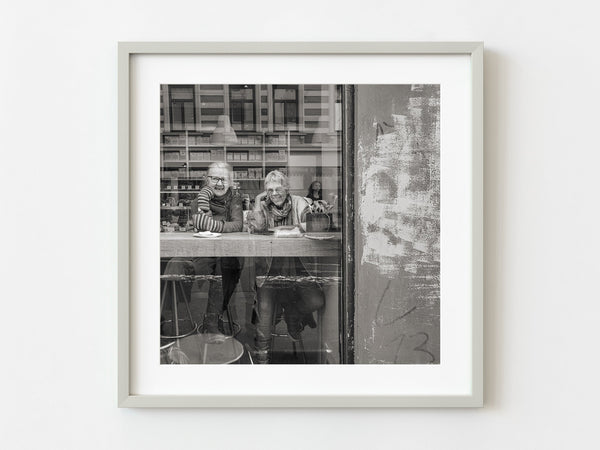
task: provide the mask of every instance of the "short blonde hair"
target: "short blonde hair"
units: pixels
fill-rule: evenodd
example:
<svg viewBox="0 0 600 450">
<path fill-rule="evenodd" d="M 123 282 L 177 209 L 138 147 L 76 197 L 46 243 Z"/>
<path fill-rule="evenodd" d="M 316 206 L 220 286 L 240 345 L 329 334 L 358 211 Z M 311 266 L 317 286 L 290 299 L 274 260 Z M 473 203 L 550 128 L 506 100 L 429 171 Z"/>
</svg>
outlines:
<svg viewBox="0 0 600 450">
<path fill-rule="evenodd" d="M 267 174 L 264 181 L 266 187 L 266 184 L 272 182 L 276 182 L 282 185 L 285 189 L 289 191 L 290 186 L 288 177 L 284 174 L 281 172 L 277 170 L 273 170 Z"/>
</svg>

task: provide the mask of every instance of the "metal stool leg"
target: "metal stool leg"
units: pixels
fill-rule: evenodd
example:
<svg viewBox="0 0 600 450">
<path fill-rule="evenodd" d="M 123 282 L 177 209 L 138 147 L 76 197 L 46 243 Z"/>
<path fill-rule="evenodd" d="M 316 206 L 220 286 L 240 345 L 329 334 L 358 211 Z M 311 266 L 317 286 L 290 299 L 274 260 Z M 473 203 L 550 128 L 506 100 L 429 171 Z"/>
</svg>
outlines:
<svg viewBox="0 0 600 450">
<path fill-rule="evenodd" d="M 185 305 L 192 330 L 189 334 L 191 334 L 196 331 L 197 331 L 198 326 L 194 320 L 190 309 L 190 300 L 188 299 L 184 289 L 182 285 L 179 285 L 179 286 L 183 300 L 184 298 L 184 303 Z"/>
<path fill-rule="evenodd" d="M 252 348 L 246 343 L 245 345 L 246 351 L 248 355 L 249 361 L 251 365 L 254 365 L 254 360 L 252 356 Z"/>
<path fill-rule="evenodd" d="M 178 281 L 172 280 L 165 280 L 165 287 L 163 290 L 163 296 L 161 300 L 161 316 L 162 314 L 162 309 L 164 306 L 166 293 L 168 289 L 168 283 L 171 283 L 172 301 L 172 335 L 164 335 L 161 333 L 161 339 L 179 339 L 190 335 L 196 332 L 198 327 L 197 323 L 194 320 L 190 308 L 189 301 L 183 287 L 180 284 L 179 288 L 187 311 L 188 319 L 179 319 L 177 291 L 177 285 Z M 191 331 L 184 333 L 180 333 L 179 320 L 189 320 Z"/>
<path fill-rule="evenodd" d="M 163 286 L 163 291 L 161 296 L 160 311 L 162 315 L 162 312 L 164 307 L 164 303 L 166 298 L 167 289 L 168 285 L 168 281 L 165 281 L 164 288 Z"/>
<path fill-rule="evenodd" d="M 176 284 L 173 280 L 172 283 L 172 309 L 173 317 L 172 315 L 173 335 L 175 336 L 179 336 L 179 324 L 177 304 L 176 285 Z"/>
<path fill-rule="evenodd" d="M 231 336 L 234 336 L 234 321 L 231 313 L 231 309 L 229 305 L 228 305 L 226 309 L 228 317 L 229 328 L 230 330 Z"/>
</svg>

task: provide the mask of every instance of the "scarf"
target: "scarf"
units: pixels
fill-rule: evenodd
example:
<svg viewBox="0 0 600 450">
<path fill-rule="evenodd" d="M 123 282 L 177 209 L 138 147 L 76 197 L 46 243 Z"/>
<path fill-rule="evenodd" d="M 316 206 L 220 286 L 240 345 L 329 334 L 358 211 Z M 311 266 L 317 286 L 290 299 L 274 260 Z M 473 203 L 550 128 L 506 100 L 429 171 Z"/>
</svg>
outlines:
<svg viewBox="0 0 600 450">
<path fill-rule="evenodd" d="M 270 214 L 273 219 L 273 226 L 286 225 L 291 225 L 292 219 L 291 217 L 288 217 L 292 207 L 292 202 L 289 193 L 281 207 L 277 206 L 269 200 L 267 207 Z"/>
<path fill-rule="evenodd" d="M 219 198 L 215 197 L 210 200 L 210 206 L 212 213 L 213 211 L 213 216 L 225 216 L 225 221 L 229 221 L 228 213 L 229 213 L 228 209 L 228 205 L 233 195 L 231 187 L 224 196 Z"/>
</svg>

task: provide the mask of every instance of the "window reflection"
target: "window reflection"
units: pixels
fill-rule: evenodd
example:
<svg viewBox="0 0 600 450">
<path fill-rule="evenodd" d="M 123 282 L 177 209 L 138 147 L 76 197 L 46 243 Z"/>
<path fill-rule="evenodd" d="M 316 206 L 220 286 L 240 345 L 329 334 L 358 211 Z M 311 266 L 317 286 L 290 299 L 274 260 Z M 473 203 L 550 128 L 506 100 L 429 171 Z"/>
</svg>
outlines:
<svg viewBox="0 0 600 450">
<path fill-rule="evenodd" d="M 341 165 L 342 103 L 341 85 L 161 85 L 161 232 L 170 236 L 200 231 L 221 233 L 216 244 L 203 246 L 203 254 L 183 247 L 177 256 L 161 254 L 161 342 L 164 347 L 161 358 L 162 363 L 212 363 L 210 355 L 188 355 L 189 351 L 201 344 L 189 345 L 190 340 L 202 339 L 202 347 L 224 349 L 208 341 L 206 335 L 222 335 L 222 342 L 240 342 L 243 356 L 235 355 L 213 360 L 246 363 L 340 363 L 339 308 L 341 281 Z M 274 238 L 275 227 L 298 228 L 299 237 Z M 281 185 L 267 187 L 265 177 L 276 172 Z M 264 206 L 264 228 L 250 226 L 253 217 L 259 217 Z M 214 133 L 235 135 L 235 139 L 216 139 Z M 269 241 L 271 257 L 265 259 L 264 250 Z M 293 202 L 294 216 L 284 209 Z M 223 188 L 219 179 L 232 180 Z M 230 345 L 239 353 L 240 345 Z M 231 241 L 237 235 L 242 241 Z M 262 310 L 262 321 L 256 320 Z"/>
<path fill-rule="evenodd" d="M 254 116 L 255 103 L 254 96 L 254 85 L 233 85 L 229 87 L 230 97 L 230 101 L 231 121 L 232 125 L 235 130 L 254 130 L 256 127 Z"/>
<path fill-rule="evenodd" d="M 298 125 L 298 86 L 284 85 L 273 85 L 273 99 L 274 120 L 275 128 L 279 130 L 296 130 Z"/>
<path fill-rule="evenodd" d="M 194 95 L 194 86 L 176 86 L 171 89 L 170 92 L 171 125 L 173 130 L 182 130 L 193 129 L 195 118 Z"/>
</svg>

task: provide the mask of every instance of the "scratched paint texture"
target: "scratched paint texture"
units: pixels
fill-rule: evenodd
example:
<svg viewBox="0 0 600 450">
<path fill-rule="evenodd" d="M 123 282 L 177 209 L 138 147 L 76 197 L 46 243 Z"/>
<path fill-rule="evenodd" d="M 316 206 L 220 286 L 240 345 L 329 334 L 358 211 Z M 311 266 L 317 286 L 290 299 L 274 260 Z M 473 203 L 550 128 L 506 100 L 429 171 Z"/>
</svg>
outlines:
<svg viewBox="0 0 600 450">
<path fill-rule="evenodd" d="M 356 224 L 357 263 L 355 317 L 355 363 L 375 364 L 395 363 L 404 364 L 439 364 L 440 360 L 440 158 L 440 85 L 361 85 L 356 88 L 357 123 L 356 181 L 358 190 Z"/>
</svg>

